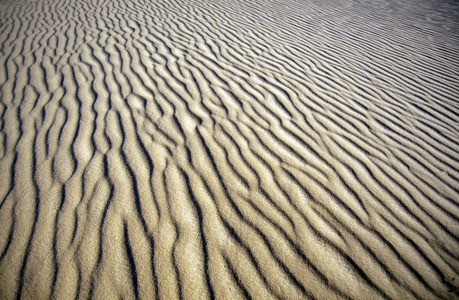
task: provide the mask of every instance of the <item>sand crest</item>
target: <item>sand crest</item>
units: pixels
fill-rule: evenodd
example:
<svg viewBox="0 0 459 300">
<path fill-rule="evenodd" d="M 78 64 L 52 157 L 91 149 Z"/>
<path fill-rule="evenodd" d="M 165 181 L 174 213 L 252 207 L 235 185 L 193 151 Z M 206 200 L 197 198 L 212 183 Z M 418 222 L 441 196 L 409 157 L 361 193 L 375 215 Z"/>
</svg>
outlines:
<svg viewBox="0 0 459 300">
<path fill-rule="evenodd" d="M 0 299 L 212 299 L 459 299 L 459 5 L 453 1 L 333 1 L 265 0 L 261 1 L 221 0 L 128 0 L 0 0 Z"/>
</svg>

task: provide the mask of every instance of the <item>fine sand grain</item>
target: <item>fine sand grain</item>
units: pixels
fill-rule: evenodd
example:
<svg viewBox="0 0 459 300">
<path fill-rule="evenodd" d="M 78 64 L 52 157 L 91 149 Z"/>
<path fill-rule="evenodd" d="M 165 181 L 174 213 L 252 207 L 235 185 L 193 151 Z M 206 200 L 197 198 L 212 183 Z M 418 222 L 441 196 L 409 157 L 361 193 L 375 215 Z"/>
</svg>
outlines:
<svg viewBox="0 0 459 300">
<path fill-rule="evenodd" d="M 442 0 L 365 0 L 359 1 L 267 0 L 0 0 L 0 299 L 212 299 L 459 299 L 459 2 Z"/>
</svg>

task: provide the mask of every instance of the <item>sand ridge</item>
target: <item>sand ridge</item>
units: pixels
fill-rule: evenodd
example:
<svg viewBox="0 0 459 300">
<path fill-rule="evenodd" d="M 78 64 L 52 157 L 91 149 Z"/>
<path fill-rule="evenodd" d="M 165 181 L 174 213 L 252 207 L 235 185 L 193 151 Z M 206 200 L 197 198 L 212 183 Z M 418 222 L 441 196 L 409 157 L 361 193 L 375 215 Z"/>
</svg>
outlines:
<svg viewBox="0 0 459 300">
<path fill-rule="evenodd" d="M 307 1 L 285 0 L 244 1 L 142 0 L 123 1 L 85 0 L 0 0 L 0 299 L 113 299 L 117 298 L 136 299 L 247 299 L 458 299 L 459 292 L 459 63 L 457 3 L 434 1 Z"/>
</svg>

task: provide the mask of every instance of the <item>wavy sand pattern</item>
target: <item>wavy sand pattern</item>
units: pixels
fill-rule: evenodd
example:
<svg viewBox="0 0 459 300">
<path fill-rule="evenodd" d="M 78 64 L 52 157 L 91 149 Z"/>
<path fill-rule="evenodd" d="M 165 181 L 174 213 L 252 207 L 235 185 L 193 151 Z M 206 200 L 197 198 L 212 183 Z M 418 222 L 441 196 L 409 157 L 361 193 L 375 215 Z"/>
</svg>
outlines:
<svg viewBox="0 0 459 300">
<path fill-rule="evenodd" d="M 118 299 L 207 299 L 277 298 L 288 299 L 458 299 L 459 291 L 459 5 L 451 1 L 319 1 L 277 0 L 252 1 L 142 0 L 0 0 L 0 299 Z"/>
</svg>

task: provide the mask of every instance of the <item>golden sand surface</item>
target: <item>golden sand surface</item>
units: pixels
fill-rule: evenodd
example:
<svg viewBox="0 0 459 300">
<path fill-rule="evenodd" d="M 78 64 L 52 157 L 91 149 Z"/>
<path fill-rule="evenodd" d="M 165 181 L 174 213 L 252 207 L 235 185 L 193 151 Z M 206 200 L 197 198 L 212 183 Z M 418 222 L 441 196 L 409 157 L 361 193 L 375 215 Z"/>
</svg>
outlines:
<svg viewBox="0 0 459 300">
<path fill-rule="evenodd" d="M 403 1 L 379 0 L 344 1 L 284 0 L 0 0 L 0 299 L 457 299 L 459 295 L 459 3 L 445 0 Z"/>
</svg>

